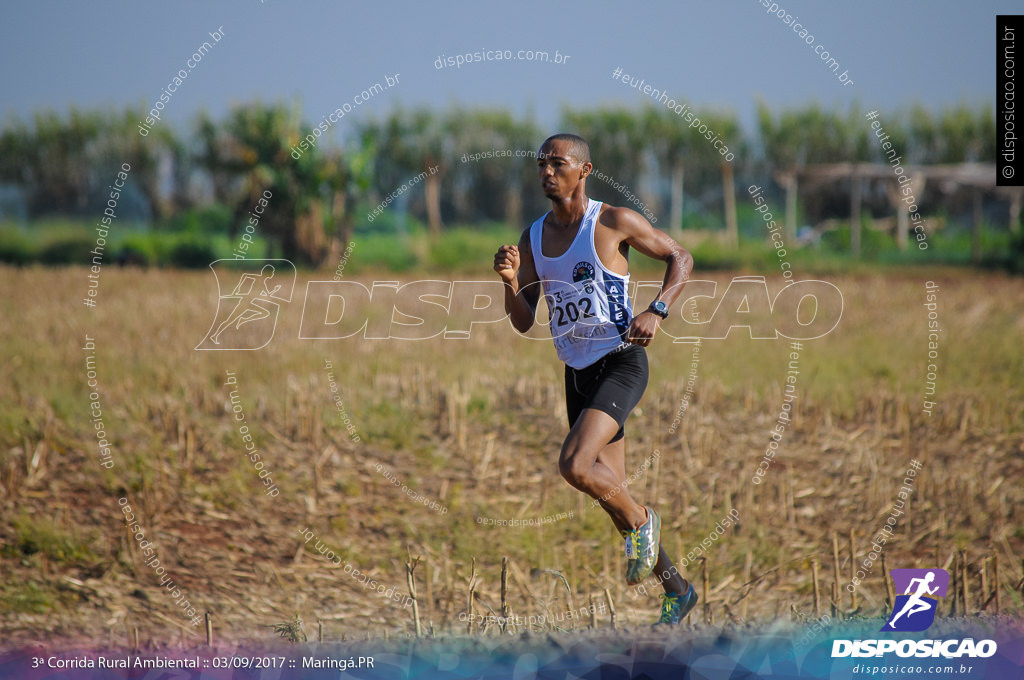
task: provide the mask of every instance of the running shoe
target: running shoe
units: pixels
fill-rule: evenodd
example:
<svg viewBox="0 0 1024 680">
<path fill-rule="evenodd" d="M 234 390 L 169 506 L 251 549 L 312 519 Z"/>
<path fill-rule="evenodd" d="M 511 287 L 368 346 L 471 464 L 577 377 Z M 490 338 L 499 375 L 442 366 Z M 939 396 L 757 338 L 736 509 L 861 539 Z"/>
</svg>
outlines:
<svg viewBox="0 0 1024 680">
<path fill-rule="evenodd" d="M 641 583 L 651 572 L 658 558 L 661 520 L 657 513 L 647 507 L 648 519 L 641 527 L 628 531 L 621 532 L 625 540 L 625 554 L 627 559 L 626 572 L 626 580 L 628 585 L 635 585 Z"/>
<path fill-rule="evenodd" d="M 696 605 L 699 599 L 691 583 L 686 594 L 662 594 L 662 600 L 661 615 L 659 621 L 654 624 L 654 626 L 663 625 L 678 625 Z"/>
</svg>

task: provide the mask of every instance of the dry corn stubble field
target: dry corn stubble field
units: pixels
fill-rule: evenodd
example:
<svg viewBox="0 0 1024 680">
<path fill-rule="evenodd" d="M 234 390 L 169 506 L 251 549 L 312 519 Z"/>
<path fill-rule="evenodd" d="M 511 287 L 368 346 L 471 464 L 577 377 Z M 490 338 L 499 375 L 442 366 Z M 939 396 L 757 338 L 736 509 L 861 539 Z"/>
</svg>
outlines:
<svg viewBox="0 0 1024 680">
<path fill-rule="evenodd" d="M 202 640 L 130 538 L 117 498 L 127 497 L 167 573 L 198 613 L 210 611 L 217 640 L 269 642 L 274 624 L 300 616 L 308 636 L 335 640 L 414 633 L 413 611 L 350 575 L 348 565 L 371 576 L 385 591 L 406 594 L 408 554 L 420 558 L 413 574 L 422 626 L 437 633 L 483 632 L 463 621 L 474 568 L 475 614 L 501 613 L 501 558 L 509 557 L 507 604 L 512 615 L 544 621 L 516 628 L 584 627 L 592 621 L 565 614 L 595 602 L 597 626 L 609 625 L 606 589 L 620 624 L 644 624 L 656 617 L 657 599 L 624 586 L 620 543 L 604 513 L 559 478 L 555 460 L 566 428 L 560 366 L 549 343 L 518 338 L 505 323 L 479 328 L 465 341 L 298 340 L 304 282 L 329 276 L 300 275 L 294 300 L 284 308 L 273 342 L 260 351 L 195 351 L 215 314 L 216 290 L 211 273 L 104 269 L 96 309 L 85 309 L 86 269 L 3 269 L 0 458 L 0 626 L 7 647 L 39 642 L 129 645 L 136 629 L 141 647 L 190 646 Z M 840 570 L 838 616 L 880 616 L 887 598 L 882 565 L 876 562 L 850 602 L 851 542 L 859 563 L 888 515 L 912 458 L 922 463 L 907 512 L 884 551 L 888 568 L 937 565 L 967 576 L 969 615 L 1022 612 L 1024 405 L 1024 284 L 1002 276 L 923 270 L 898 276 L 826 277 L 843 291 L 845 306 L 840 326 L 826 337 L 802 343 L 792 420 L 760 485 L 751 483 L 780 409 L 790 350 L 788 341 L 752 341 L 743 330 L 702 344 L 692 401 L 672 434 L 693 357 L 692 345 L 656 341 L 650 349 L 652 383 L 628 425 L 627 473 L 638 471 L 629 492 L 662 512 L 664 545 L 675 560 L 695 548 L 733 507 L 741 519 L 682 572 L 707 594 L 691 619 L 696 624 L 814 617 L 816 572 L 820 613 L 830 612 L 835 569 Z M 941 335 L 933 416 L 921 416 L 927 357 L 925 279 L 938 282 Z M 86 334 L 93 338 L 104 428 L 112 445 L 113 468 L 101 467 L 86 376 Z M 279 496 L 268 496 L 244 450 L 229 395 L 233 388 Z M 487 526 L 480 518 L 529 520 L 572 511 L 572 518 L 526 527 Z M 963 615 L 963 604 L 949 596 L 942 613 Z M 335 553 L 340 567 L 318 553 L 315 540 Z M 344 415 L 330 390 L 329 370 L 335 379 Z M 728 284 L 731 274 L 698 277 Z"/>
</svg>

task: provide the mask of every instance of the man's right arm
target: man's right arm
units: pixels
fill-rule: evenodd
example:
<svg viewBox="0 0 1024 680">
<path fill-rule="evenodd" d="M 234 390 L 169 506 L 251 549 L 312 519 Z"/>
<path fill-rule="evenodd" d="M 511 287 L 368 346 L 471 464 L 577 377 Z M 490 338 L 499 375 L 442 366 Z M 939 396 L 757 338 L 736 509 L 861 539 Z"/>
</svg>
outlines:
<svg viewBox="0 0 1024 680">
<path fill-rule="evenodd" d="M 527 332 L 534 324 L 540 289 L 539 278 L 536 272 L 530 244 L 529 227 L 522 233 L 518 246 L 504 245 L 500 247 L 494 258 L 494 269 L 506 284 L 504 301 L 505 309 L 515 329 L 521 333 Z"/>
</svg>

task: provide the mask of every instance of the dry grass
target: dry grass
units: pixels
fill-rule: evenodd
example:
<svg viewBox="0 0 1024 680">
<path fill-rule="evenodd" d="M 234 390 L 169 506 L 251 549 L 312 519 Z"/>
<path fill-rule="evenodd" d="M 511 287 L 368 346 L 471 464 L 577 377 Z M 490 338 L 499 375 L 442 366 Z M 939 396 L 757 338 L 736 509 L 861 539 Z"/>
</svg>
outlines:
<svg viewBox="0 0 1024 680">
<path fill-rule="evenodd" d="M 201 642 L 202 627 L 190 627 L 128 536 L 117 499 L 127 495 L 168 572 L 199 611 L 211 611 L 218 639 L 269 641 L 275 624 L 300 616 L 312 641 L 320 619 L 327 639 L 412 633 L 412 610 L 370 591 L 304 543 L 299 531 L 308 527 L 344 561 L 404 595 L 408 555 L 423 558 L 415 574 L 422 627 L 435 633 L 465 631 L 472 558 L 476 558 L 475 613 L 501 612 L 501 557 L 509 556 L 508 606 L 514 616 L 553 616 L 612 594 L 620 624 L 650 621 L 657 607 L 653 597 L 633 597 L 621 579 L 620 547 L 607 517 L 557 476 L 557 450 L 565 431 L 561 371 L 549 342 L 528 342 L 495 323 L 465 341 L 297 340 L 303 279 L 268 348 L 253 352 L 194 352 L 210 323 L 216 298 L 211 274 L 104 269 L 98 308 L 82 307 L 86 270 L 5 269 L 0 269 L 3 365 L 0 419 L 0 627 L 8 644 L 66 641 L 127 644 L 135 627 L 144 647 Z M 707 551 L 709 602 L 715 622 L 813 616 L 812 559 L 818 562 L 822 612 L 827 611 L 833 575 L 832 534 L 839 534 L 841 590 L 850 576 L 849 532 L 860 560 L 887 516 L 911 458 L 923 461 L 910 506 L 886 552 L 888 567 L 953 566 L 956 551 L 967 550 L 970 612 L 993 612 L 991 555 L 998 555 L 1002 612 L 1020 612 L 1024 535 L 1022 513 L 1024 287 L 1018 279 L 975 275 L 941 277 L 938 404 L 932 417 L 920 415 L 927 347 L 923 280 L 916 278 L 832 278 L 847 299 L 843 321 L 830 336 L 803 344 L 794 419 L 761 486 L 751 482 L 783 398 L 788 344 L 738 337 L 703 343 L 695 398 L 675 435 L 668 432 L 684 390 L 691 349 L 661 342 L 650 349 L 653 381 L 629 425 L 628 470 L 659 449 L 656 465 L 630 488 L 635 497 L 661 510 L 665 545 L 675 559 L 697 545 L 733 506 L 742 519 Z M 268 498 L 242 449 L 224 371 L 235 371 L 246 420 L 282 494 Z M 86 333 L 95 338 L 100 396 L 116 467 L 101 468 L 90 413 L 83 346 Z M 880 562 L 857 592 L 861 616 L 880 614 L 886 595 Z M 574 518 L 530 528 L 488 528 L 475 518 L 532 518 L 571 510 Z M 444 516 L 420 505 L 376 471 L 378 462 L 411 488 L 449 508 Z M 325 359 L 330 362 L 358 443 L 340 420 L 328 386 Z M 683 571 L 702 588 L 700 564 Z M 588 626 L 589 617 L 558 626 Z"/>
</svg>

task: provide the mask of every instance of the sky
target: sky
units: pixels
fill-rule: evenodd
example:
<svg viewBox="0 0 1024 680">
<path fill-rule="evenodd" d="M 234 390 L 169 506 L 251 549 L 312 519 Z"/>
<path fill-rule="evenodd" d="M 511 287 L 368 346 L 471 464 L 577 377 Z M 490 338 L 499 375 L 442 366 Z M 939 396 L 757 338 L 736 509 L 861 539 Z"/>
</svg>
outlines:
<svg viewBox="0 0 1024 680">
<path fill-rule="evenodd" d="M 745 127 L 753 126 L 759 100 L 774 108 L 797 107 L 816 101 L 829 108 L 894 111 L 918 102 L 933 110 L 960 102 L 977 105 L 993 101 L 995 85 L 995 16 L 1022 7 L 1020 2 L 907 1 L 896 3 L 878 0 L 841 3 L 807 0 L 709 0 L 697 2 L 651 1 L 638 8 L 615 2 L 349 2 L 258 0 L 151 2 L 1 1 L 0 8 L 0 120 L 44 109 L 119 109 L 132 104 L 151 109 L 180 68 L 188 74 L 164 104 L 159 124 L 185 129 L 201 109 L 222 117 L 232 106 L 253 102 L 300 102 L 305 120 L 315 122 L 347 103 L 352 108 L 334 129 L 345 132 L 355 118 L 385 115 L 396 106 L 481 106 L 531 115 L 544 127 L 556 125 L 561 107 L 642 106 L 651 98 L 612 76 L 615 68 L 696 108 L 735 112 Z M 525 58 L 446 66 L 437 58 L 498 50 Z M 386 75 L 395 79 L 393 86 L 354 106 L 353 98 L 376 83 L 387 84 Z M 186 62 L 205 40 L 213 45 L 190 72 Z M 848 82 L 843 83 L 814 50 L 829 52 Z M 547 51 L 552 62 L 525 61 L 526 50 Z M 767 3 L 781 7 L 783 18 L 768 13 Z M 223 30 L 222 40 L 214 43 L 209 34 Z M 788 22 L 808 31 L 804 39 Z M 569 58 L 553 63 L 556 52 Z"/>
</svg>

